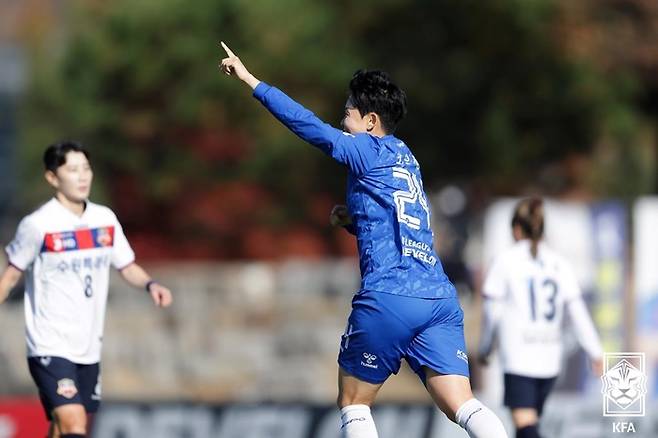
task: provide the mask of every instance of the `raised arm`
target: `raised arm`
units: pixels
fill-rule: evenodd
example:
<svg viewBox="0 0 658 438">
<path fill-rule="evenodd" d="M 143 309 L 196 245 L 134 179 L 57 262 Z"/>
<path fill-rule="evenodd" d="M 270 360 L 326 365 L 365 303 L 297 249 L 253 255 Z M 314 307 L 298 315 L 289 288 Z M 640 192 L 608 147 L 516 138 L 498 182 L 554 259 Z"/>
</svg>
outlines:
<svg viewBox="0 0 658 438">
<path fill-rule="evenodd" d="M 220 42 L 227 55 L 220 63 L 220 69 L 229 76 L 234 75 L 241 80 L 254 89 L 258 86 L 261 81 L 254 77 L 245 67 L 242 62 L 228 47 L 224 42 Z"/>
<path fill-rule="evenodd" d="M 240 59 L 222 42 L 221 44 L 228 56 L 220 62 L 220 68 L 225 74 L 239 78 L 254 90 L 253 95 L 281 122 L 303 140 L 317 147 L 337 161 L 345 165 L 356 175 L 363 175 L 374 166 L 378 158 L 379 143 L 369 134 L 360 134 L 354 135 L 335 128 L 319 119 L 316 115 L 278 89 L 258 80 L 247 70 Z"/>
<path fill-rule="evenodd" d="M 9 264 L 0 277 L 0 304 L 5 301 L 9 294 L 11 290 L 18 282 L 23 272 Z"/>
</svg>

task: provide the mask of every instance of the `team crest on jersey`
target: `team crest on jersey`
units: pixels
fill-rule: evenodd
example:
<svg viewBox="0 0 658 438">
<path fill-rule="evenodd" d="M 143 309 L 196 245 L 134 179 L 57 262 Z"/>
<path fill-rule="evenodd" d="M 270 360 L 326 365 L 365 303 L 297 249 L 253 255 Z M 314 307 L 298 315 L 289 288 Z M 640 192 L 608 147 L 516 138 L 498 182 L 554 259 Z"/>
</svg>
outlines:
<svg viewBox="0 0 658 438">
<path fill-rule="evenodd" d="M 78 392 L 77 388 L 73 380 L 68 378 L 63 378 L 65 379 L 60 379 L 57 383 L 58 387 L 57 388 L 57 394 L 69 399 L 73 398 Z"/>
<path fill-rule="evenodd" d="M 42 247 L 41 252 L 63 252 L 113 246 L 114 226 L 92 228 L 86 228 L 72 231 L 68 231 L 49 233 L 45 235 Z"/>
<path fill-rule="evenodd" d="M 111 231 L 109 227 L 103 227 L 97 229 L 96 237 L 96 241 L 98 245 L 103 247 L 112 246 L 113 240 L 113 228 Z"/>
<path fill-rule="evenodd" d="M 603 384 L 602 393 L 604 397 L 603 402 L 603 416 L 645 416 L 645 397 L 647 392 L 646 381 L 644 353 L 606 353 L 604 357 L 604 373 L 601 379 Z"/>
</svg>

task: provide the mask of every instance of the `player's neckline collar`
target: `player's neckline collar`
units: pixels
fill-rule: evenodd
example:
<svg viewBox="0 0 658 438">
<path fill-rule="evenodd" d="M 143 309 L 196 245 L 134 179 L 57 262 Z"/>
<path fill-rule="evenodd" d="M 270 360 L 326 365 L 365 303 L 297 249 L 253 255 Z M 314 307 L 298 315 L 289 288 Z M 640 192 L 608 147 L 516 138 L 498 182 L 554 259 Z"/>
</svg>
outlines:
<svg viewBox="0 0 658 438">
<path fill-rule="evenodd" d="M 79 215 L 72 211 L 63 204 L 62 203 L 56 196 L 53 196 L 52 200 L 58 207 L 59 208 L 66 212 L 70 215 L 78 220 L 82 220 L 84 218 L 88 211 L 90 202 L 87 200 L 84 201 L 84 208 L 81 215 Z"/>
</svg>

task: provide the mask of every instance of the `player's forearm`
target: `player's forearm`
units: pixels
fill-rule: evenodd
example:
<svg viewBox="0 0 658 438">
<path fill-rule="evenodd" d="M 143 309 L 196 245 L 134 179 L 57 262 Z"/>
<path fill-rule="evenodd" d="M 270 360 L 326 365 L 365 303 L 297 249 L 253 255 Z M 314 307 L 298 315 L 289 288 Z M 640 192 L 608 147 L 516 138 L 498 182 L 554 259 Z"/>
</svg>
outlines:
<svg viewBox="0 0 658 438">
<path fill-rule="evenodd" d="M 2 304 L 7 298 L 12 287 L 9 287 L 4 284 L 0 282 L 0 304 Z"/>
<path fill-rule="evenodd" d="M 125 281 L 134 287 L 140 289 L 144 289 L 148 282 L 152 280 L 151 276 L 140 266 L 136 263 L 132 263 L 132 264 L 120 271 L 121 274 Z"/>
<path fill-rule="evenodd" d="M 483 308 L 483 314 L 478 353 L 483 357 L 490 355 L 494 347 L 497 329 L 502 312 L 502 303 L 498 302 L 498 300 L 487 298 L 485 297 Z"/>
<path fill-rule="evenodd" d="M 246 77 L 242 79 L 243 81 L 244 82 L 252 88 L 252 90 L 256 88 L 261 82 L 261 81 L 254 76 L 255 75 L 249 73 Z"/>
<path fill-rule="evenodd" d="M 17 269 L 12 266 L 8 266 L 7 268 L 0 277 L 0 303 L 4 302 L 8 296 L 11 290 L 15 287 L 19 280 L 22 273 Z"/>
<path fill-rule="evenodd" d="M 578 299 L 568 303 L 568 309 L 577 339 L 583 348 L 592 359 L 600 359 L 603 355 L 603 351 L 600 340 L 590 316 L 582 299 Z"/>
</svg>

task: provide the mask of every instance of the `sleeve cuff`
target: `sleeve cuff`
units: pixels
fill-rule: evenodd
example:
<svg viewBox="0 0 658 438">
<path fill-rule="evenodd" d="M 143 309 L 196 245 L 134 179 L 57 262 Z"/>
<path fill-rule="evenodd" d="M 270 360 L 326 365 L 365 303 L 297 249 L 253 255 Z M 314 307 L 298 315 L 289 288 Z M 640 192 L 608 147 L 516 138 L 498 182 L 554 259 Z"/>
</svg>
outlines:
<svg viewBox="0 0 658 438">
<path fill-rule="evenodd" d="M 26 267 L 22 267 L 14 261 L 11 260 L 11 257 L 8 250 L 5 248 L 5 257 L 6 255 L 8 265 L 11 266 L 20 271 L 23 272 L 25 271 Z"/>
<path fill-rule="evenodd" d="M 14 263 L 10 261 L 9 260 L 8 265 L 13 267 L 19 271 L 24 273 L 25 269 L 18 266 Z"/>
<path fill-rule="evenodd" d="M 116 268 L 119 272 L 125 269 L 135 263 L 135 259 L 134 259 L 129 262 L 116 267 Z"/>
<path fill-rule="evenodd" d="M 501 296 L 494 294 L 488 293 L 484 291 L 482 293 L 482 298 L 486 300 L 501 300 L 502 298 Z"/>
<path fill-rule="evenodd" d="M 253 92 L 253 97 L 254 97 L 259 100 L 263 99 L 262 98 L 272 87 L 268 84 L 262 81 L 256 86 L 256 87 Z"/>
</svg>

